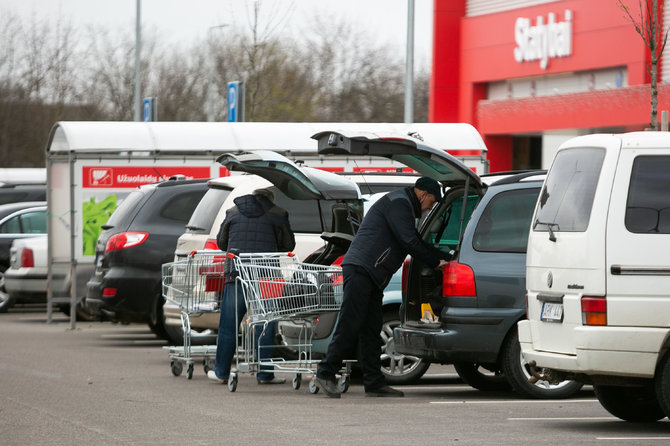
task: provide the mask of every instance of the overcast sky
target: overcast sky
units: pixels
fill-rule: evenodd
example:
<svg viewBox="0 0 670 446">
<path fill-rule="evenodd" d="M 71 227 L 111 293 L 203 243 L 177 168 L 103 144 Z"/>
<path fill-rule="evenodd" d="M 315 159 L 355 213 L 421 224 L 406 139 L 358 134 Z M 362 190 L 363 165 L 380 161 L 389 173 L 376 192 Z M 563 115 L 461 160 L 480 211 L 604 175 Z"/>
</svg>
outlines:
<svg viewBox="0 0 670 446">
<path fill-rule="evenodd" d="M 404 53 L 406 46 L 407 0 L 262 0 L 262 7 L 287 15 L 281 22 L 283 28 L 278 32 L 290 32 L 296 28 L 305 29 L 305 25 L 317 15 L 324 17 L 332 16 L 334 21 L 349 21 L 358 27 L 369 30 L 370 42 L 381 44 L 387 43 Z M 157 31 L 159 37 L 171 43 L 190 42 L 205 39 L 210 27 L 226 24 L 247 28 L 247 8 L 255 0 L 142 0 L 142 26 Z M 12 11 L 27 19 L 33 14 L 40 19 L 48 16 L 68 18 L 76 28 L 84 28 L 91 25 L 121 32 L 129 31 L 134 34 L 136 0 L 0 0 L 0 14 L 4 10 Z M 433 0 L 415 0 L 415 65 L 426 65 L 430 63 L 432 43 L 432 16 Z"/>
</svg>

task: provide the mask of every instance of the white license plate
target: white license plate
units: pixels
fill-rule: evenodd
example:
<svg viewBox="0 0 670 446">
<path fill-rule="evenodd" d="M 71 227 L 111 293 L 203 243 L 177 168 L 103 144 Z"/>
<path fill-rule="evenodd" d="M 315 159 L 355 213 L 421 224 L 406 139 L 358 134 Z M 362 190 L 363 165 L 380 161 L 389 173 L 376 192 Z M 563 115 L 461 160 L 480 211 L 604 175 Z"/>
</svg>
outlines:
<svg viewBox="0 0 670 446">
<path fill-rule="evenodd" d="M 558 303 L 544 302 L 542 307 L 541 316 L 541 321 L 554 322 L 561 322 L 563 318 L 563 307 L 562 303 Z"/>
</svg>

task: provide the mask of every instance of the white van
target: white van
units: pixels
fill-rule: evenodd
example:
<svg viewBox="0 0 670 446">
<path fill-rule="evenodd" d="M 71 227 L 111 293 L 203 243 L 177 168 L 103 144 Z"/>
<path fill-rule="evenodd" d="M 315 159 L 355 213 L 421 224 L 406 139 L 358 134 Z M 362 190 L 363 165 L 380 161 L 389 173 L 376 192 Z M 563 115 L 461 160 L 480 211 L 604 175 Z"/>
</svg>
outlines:
<svg viewBox="0 0 670 446">
<path fill-rule="evenodd" d="M 559 148 L 538 199 L 529 236 L 527 258 L 528 320 L 519 322 L 519 338 L 523 356 L 541 368 L 539 375 L 550 380 L 573 379 L 594 385 L 596 395 L 604 408 L 617 417 L 630 421 L 655 421 L 670 415 L 670 232 L 670 134 L 663 132 L 636 132 L 617 135 L 591 135 L 570 139 Z"/>
</svg>

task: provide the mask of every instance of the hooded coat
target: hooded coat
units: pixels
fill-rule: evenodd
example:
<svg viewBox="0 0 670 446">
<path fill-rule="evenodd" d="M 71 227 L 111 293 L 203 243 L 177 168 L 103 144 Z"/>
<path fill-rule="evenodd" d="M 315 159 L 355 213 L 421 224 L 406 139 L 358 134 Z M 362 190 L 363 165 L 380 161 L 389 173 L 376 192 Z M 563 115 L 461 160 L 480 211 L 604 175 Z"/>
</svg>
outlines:
<svg viewBox="0 0 670 446">
<path fill-rule="evenodd" d="M 217 246 L 223 251 L 237 250 L 241 253 L 260 252 L 285 252 L 292 251 L 295 247 L 295 240 L 290 225 L 287 211 L 275 205 L 266 197 L 262 195 L 253 195 L 249 194 L 234 199 L 234 206 L 226 212 L 226 216 L 217 235 Z"/>
</svg>

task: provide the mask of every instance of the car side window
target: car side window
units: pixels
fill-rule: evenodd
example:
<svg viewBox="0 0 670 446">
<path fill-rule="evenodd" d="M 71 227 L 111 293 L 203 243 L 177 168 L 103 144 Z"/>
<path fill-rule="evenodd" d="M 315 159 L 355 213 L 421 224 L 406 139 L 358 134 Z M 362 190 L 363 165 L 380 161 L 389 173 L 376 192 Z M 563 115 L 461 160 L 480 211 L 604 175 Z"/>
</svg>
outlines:
<svg viewBox="0 0 670 446">
<path fill-rule="evenodd" d="M 36 212 L 28 212 L 23 214 L 19 216 L 21 227 L 23 233 L 36 234 L 43 234 L 47 232 L 46 211 L 38 211 Z"/>
<path fill-rule="evenodd" d="M 670 156 L 641 156 L 636 158 L 633 164 L 626 208 L 625 223 L 627 230 L 634 233 L 670 233 L 670 196 L 668 192 L 670 188 Z"/>
<path fill-rule="evenodd" d="M 0 228 L 0 233 L 9 234 L 14 234 L 21 233 L 21 228 L 20 223 L 19 216 L 14 216 L 16 217 L 11 218 L 4 223 Z"/>
<path fill-rule="evenodd" d="M 539 188 L 505 191 L 495 196 L 488 204 L 482 213 L 475 230 L 473 238 L 473 248 L 478 251 L 489 252 L 503 252 L 526 253 L 530 224 L 534 208 L 539 192 Z"/>
</svg>

